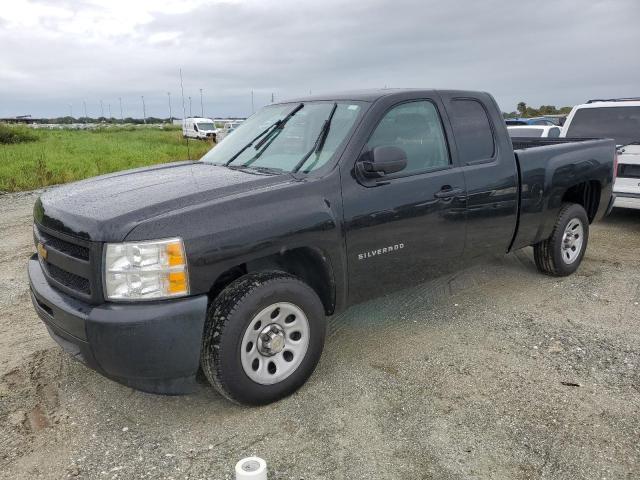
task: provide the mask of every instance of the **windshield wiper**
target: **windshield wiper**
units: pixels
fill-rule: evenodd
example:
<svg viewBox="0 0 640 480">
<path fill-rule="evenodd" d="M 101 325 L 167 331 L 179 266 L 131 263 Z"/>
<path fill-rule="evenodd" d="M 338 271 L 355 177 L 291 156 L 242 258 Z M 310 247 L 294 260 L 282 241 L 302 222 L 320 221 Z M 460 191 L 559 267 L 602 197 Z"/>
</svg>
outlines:
<svg viewBox="0 0 640 480">
<path fill-rule="evenodd" d="M 285 117 L 277 122 L 274 129 L 268 135 L 255 145 L 255 149 L 258 150 L 267 142 L 276 131 L 281 131 L 285 125 L 298 111 L 304 107 L 304 103 L 300 103 Z"/>
<path fill-rule="evenodd" d="M 312 154 L 318 154 L 323 147 L 329 132 L 331 122 L 337 108 L 337 103 L 334 104 L 328 117 L 325 121 L 313 146 L 301 159 L 292 170 L 294 173 L 299 171 Z"/>
<path fill-rule="evenodd" d="M 275 140 L 282 131 L 287 122 L 300 110 L 305 106 L 301 102 L 297 107 L 292 110 L 287 116 L 277 123 L 277 126 L 269 132 L 269 135 L 265 136 L 261 141 L 256 144 L 254 148 L 259 151 L 253 157 L 243 164 L 245 166 L 249 166 L 255 162 L 268 148 Z"/>
<path fill-rule="evenodd" d="M 286 122 L 302 108 L 303 108 L 304 104 L 300 103 L 297 107 L 284 118 L 278 120 L 269 126 L 260 133 L 249 142 L 226 162 L 223 166 L 228 166 L 236 159 L 255 142 L 259 139 L 265 135 L 267 135 L 263 140 L 256 145 L 257 150 L 271 135 L 274 131 L 282 128 Z"/>
</svg>

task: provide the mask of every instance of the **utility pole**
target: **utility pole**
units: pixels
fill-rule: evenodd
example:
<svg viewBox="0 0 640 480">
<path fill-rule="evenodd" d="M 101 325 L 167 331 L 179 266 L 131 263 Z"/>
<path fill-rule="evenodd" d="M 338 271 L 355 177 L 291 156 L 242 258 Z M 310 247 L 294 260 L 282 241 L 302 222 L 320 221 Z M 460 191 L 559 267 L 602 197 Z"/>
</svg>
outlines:
<svg viewBox="0 0 640 480">
<path fill-rule="evenodd" d="M 189 103 L 189 109 L 190 115 L 188 116 L 192 117 L 193 116 L 192 113 L 192 100 L 191 96 L 188 97 Z"/>
<path fill-rule="evenodd" d="M 112 118 L 111 106 L 109 102 L 108 106 L 109 118 L 109 122 L 111 122 Z"/>
<path fill-rule="evenodd" d="M 184 94 L 183 81 L 182 70 L 180 67 L 179 71 L 180 75 L 181 99 L 182 97 L 183 122 L 182 120 L 183 128 L 183 133 L 185 128 L 186 122 L 185 118 L 186 116 Z M 187 153 L 188 158 L 190 161 L 190 153 L 188 136 L 185 135 L 184 137 L 186 141 Z"/>
<path fill-rule="evenodd" d="M 168 97 L 169 115 L 169 123 L 172 123 L 172 111 L 171 100 L 171 96 L 170 92 L 167 92 Z"/>
<path fill-rule="evenodd" d="M 145 125 L 146 123 L 146 109 L 145 105 L 144 96 L 141 96 L 143 109 L 143 121 Z"/>
<path fill-rule="evenodd" d="M 253 114 L 255 112 L 254 103 L 254 92 L 255 91 L 251 90 L 251 113 Z"/>
<path fill-rule="evenodd" d="M 101 118 L 104 118 L 104 113 L 103 102 L 104 101 L 100 100 L 101 116 Z"/>
<path fill-rule="evenodd" d="M 123 121 L 123 114 L 122 103 L 122 99 L 123 98 L 119 97 L 119 103 L 120 111 L 121 123 L 125 123 Z"/>
<path fill-rule="evenodd" d="M 86 105 L 86 101 L 83 100 L 83 108 L 84 112 L 85 124 L 89 123 L 88 122 L 88 119 Z"/>
<path fill-rule="evenodd" d="M 200 92 L 201 108 L 201 117 L 204 118 L 203 98 L 203 90 L 204 89 L 200 88 Z"/>
</svg>

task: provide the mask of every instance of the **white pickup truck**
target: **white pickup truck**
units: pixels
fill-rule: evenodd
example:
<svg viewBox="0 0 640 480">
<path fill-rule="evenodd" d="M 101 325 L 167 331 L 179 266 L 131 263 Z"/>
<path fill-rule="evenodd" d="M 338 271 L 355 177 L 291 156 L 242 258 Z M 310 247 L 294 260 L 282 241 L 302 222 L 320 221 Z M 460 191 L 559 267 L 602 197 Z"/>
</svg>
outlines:
<svg viewBox="0 0 640 480">
<path fill-rule="evenodd" d="M 567 118 L 560 136 L 569 138 L 584 137 L 611 138 L 615 139 L 618 150 L 618 157 L 617 177 L 613 191 L 616 196 L 614 207 L 640 209 L 640 98 L 618 98 L 620 99 L 590 100 L 585 104 L 575 106 Z"/>
</svg>

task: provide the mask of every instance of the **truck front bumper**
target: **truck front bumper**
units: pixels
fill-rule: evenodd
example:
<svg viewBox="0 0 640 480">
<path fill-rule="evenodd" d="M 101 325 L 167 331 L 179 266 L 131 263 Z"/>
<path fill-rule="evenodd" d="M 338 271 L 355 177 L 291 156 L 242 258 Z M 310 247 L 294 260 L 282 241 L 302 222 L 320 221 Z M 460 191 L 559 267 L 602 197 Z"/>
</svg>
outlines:
<svg viewBox="0 0 640 480">
<path fill-rule="evenodd" d="M 98 306 L 93 306 L 71 297 L 51 287 L 46 280 L 36 255 L 29 260 L 28 270 L 32 300 L 37 313 L 47 327 L 52 338 L 67 352 L 90 367 L 109 378 L 133 388 L 152 393 L 173 394 L 184 394 L 194 390 L 199 366 L 201 344 L 207 306 L 207 295 L 147 303 L 125 304 L 106 303 Z"/>
</svg>

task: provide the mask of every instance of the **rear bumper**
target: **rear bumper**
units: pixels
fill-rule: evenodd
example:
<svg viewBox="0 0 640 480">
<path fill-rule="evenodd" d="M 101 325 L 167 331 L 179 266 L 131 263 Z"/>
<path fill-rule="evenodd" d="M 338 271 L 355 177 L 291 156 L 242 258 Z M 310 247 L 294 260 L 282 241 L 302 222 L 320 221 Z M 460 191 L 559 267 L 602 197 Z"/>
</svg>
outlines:
<svg viewBox="0 0 640 480">
<path fill-rule="evenodd" d="M 613 206 L 616 208 L 621 208 L 640 209 L 640 194 L 621 193 L 615 192 L 615 201 Z"/>
<path fill-rule="evenodd" d="M 208 297 L 202 296 L 149 303 L 90 305 L 70 297 L 51 287 L 46 280 L 36 256 L 29 259 L 28 270 L 32 299 L 36 312 L 47 327 L 52 337 L 64 350 L 96 371 L 127 386 L 151 393 L 174 394 L 190 393 L 196 386 L 195 378 L 199 367 L 200 351 Z"/>
</svg>

